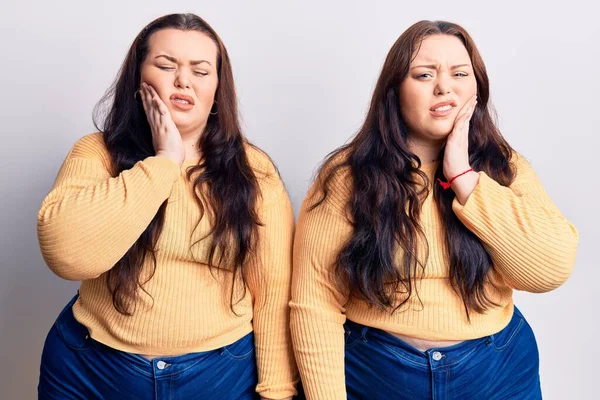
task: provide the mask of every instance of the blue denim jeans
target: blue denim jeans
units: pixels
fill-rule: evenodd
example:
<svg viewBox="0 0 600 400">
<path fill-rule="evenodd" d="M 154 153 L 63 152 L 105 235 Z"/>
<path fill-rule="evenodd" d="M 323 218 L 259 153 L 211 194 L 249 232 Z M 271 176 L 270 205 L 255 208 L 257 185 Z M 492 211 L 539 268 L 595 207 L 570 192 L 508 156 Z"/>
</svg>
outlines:
<svg viewBox="0 0 600 400">
<path fill-rule="evenodd" d="M 533 330 L 516 307 L 509 325 L 496 334 L 478 339 L 465 341 L 453 346 L 432 349 L 422 352 L 396 337 L 384 331 L 364 326 L 350 321 L 346 322 L 345 370 L 348 399 L 395 399 L 418 400 L 422 399 L 459 400 L 542 399 L 539 375 L 539 356 Z"/>
<path fill-rule="evenodd" d="M 92 340 L 86 327 L 74 319 L 72 306 L 77 297 L 76 295 L 60 314 L 47 336 L 42 355 L 38 393 L 38 399 L 207 399 L 259 399 L 255 391 L 257 380 L 253 332 L 232 344 L 215 350 L 188 354 L 180 356 L 157 358 L 151 361 L 139 355 L 119 351 Z"/>
</svg>

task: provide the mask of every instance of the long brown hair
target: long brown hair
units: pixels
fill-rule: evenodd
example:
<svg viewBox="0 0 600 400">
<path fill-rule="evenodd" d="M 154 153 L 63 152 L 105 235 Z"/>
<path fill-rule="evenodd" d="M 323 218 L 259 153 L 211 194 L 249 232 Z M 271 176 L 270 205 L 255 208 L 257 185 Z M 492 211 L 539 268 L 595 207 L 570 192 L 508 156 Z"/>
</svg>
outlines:
<svg viewBox="0 0 600 400">
<path fill-rule="evenodd" d="M 152 142 L 151 130 L 141 103 L 135 99 L 134 94 L 140 86 L 141 66 L 149 51 L 149 39 L 153 33 L 166 28 L 202 32 L 212 39 L 218 50 L 217 60 L 218 86 L 215 95 L 218 111 L 209 115 L 206 127 L 199 141 L 199 146 L 202 156 L 198 164 L 187 171 L 187 178 L 193 180 L 195 199 L 200 208 L 202 216 L 211 215 L 212 229 L 204 238 L 212 238 L 207 261 L 210 268 L 219 267 L 226 261 L 233 266 L 233 276 L 241 278 L 245 290 L 246 266 L 257 244 L 259 220 L 256 209 L 259 192 L 258 182 L 249 163 L 244 146 L 248 144 L 241 132 L 232 69 L 227 50 L 218 35 L 207 22 L 193 14 L 170 14 L 154 20 L 139 33 L 130 48 L 114 83 L 96 106 L 94 122 L 97 128 L 102 131 L 106 146 L 110 154 L 115 176 L 125 170 L 132 168 L 137 162 L 155 154 Z M 152 277 L 156 269 L 156 245 L 163 227 L 166 205 L 165 201 L 149 225 L 136 242 L 106 275 L 106 283 L 112 295 L 114 307 L 122 314 L 133 315 L 139 288 L 144 291 L 143 284 Z M 147 279 L 142 282 L 142 267 L 147 256 L 152 257 L 154 269 Z M 235 284 L 231 293 L 231 307 L 233 312 Z M 103 108 L 109 109 L 106 113 L 101 112 Z"/>
<path fill-rule="evenodd" d="M 489 81 L 484 63 L 472 39 L 462 27 L 452 23 L 440 21 L 420 21 L 409 28 L 397 39 L 388 54 L 377 82 L 364 124 L 352 141 L 330 154 L 321 168 L 317 179 L 321 184 L 320 196 L 312 205 L 311 210 L 322 204 L 331 193 L 335 177 L 346 170 L 350 179 L 351 195 L 346 205 L 353 232 L 337 256 L 335 273 L 338 284 L 349 288 L 351 293 L 373 306 L 394 311 L 407 302 L 413 292 L 413 281 L 426 262 L 421 263 L 417 257 L 418 241 L 422 240 L 428 248 L 419 220 L 423 195 L 429 193 L 429 179 L 419 168 L 422 162 L 407 146 L 408 130 L 402 118 L 399 90 L 409 71 L 410 65 L 424 39 L 431 35 L 451 35 L 461 40 L 470 56 L 478 88 L 477 96 L 478 104 L 470 122 L 469 135 L 470 165 L 477 171 L 484 171 L 500 184 L 507 186 L 514 180 L 514 173 L 509 162 L 513 151 L 494 123 L 492 106 L 489 102 Z M 441 191 L 437 184 L 433 186 L 434 200 L 440 211 L 445 237 L 445 251 L 449 259 L 451 283 L 463 301 L 468 318 L 470 309 L 481 313 L 493 303 L 485 291 L 489 269 L 493 268 L 489 254 L 476 236 L 465 227 L 452 211 L 453 191 Z M 443 167 L 441 162 L 435 173 L 435 178 L 443 178 Z M 396 260 L 397 248 L 403 249 L 403 257 L 399 266 Z M 404 299 L 398 304 L 394 299 L 397 292 L 404 294 Z M 423 181 L 427 184 L 421 189 L 417 189 Z M 438 158 L 443 159 L 444 148 Z"/>
</svg>

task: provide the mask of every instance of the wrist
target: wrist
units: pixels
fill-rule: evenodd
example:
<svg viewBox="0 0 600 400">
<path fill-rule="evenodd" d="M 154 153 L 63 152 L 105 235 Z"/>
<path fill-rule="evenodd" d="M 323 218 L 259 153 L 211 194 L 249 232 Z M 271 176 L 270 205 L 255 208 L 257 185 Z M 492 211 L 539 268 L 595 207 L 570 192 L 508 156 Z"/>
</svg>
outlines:
<svg viewBox="0 0 600 400">
<path fill-rule="evenodd" d="M 457 179 L 453 181 L 451 187 L 455 194 L 458 201 L 463 205 L 465 205 L 472 192 L 474 191 L 479 181 L 479 175 L 476 171 L 471 171 Z"/>
<path fill-rule="evenodd" d="M 444 163 L 443 168 L 443 174 L 446 179 L 446 180 L 450 180 L 460 174 L 472 168 L 469 162 L 464 163 L 464 165 L 461 161 L 461 163 L 455 163 L 451 165 Z"/>
<path fill-rule="evenodd" d="M 180 166 L 183 164 L 184 159 L 180 155 L 168 152 L 163 151 L 160 151 L 156 152 L 156 157 L 160 157 L 169 159 L 171 160 Z"/>
<path fill-rule="evenodd" d="M 448 174 L 444 173 L 444 174 L 448 180 L 448 181 L 445 182 L 438 178 L 438 181 L 443 188 L 445 190 L 449 189 L 455 181 L 472 172 L 474 171 L 471 167 L 467 167 L 463 169 L 456 173 Z"/>
</svg>

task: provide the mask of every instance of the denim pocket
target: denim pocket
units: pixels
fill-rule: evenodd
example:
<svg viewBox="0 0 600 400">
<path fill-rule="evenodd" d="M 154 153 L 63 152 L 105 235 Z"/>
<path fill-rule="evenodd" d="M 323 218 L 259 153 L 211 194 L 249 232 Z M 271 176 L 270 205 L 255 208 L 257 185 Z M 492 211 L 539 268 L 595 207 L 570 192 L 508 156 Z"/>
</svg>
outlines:
<svg viewBox="0 0 600 400">
<path fill-rule="evenodd" d="M 76 320 L 73 314 L 72 308 L 78 296 L 75 296 L 60 313 L 54 325 L 57 330 L 59 336 L 70 349 L 77 351 L 85 351 L 92 348 L 92 341 L 89 335 L 89 331 L 86 327 Z"/>
<path fill-rule="evenodd" d="M 365 327 L 361 329 L 355 326 L 347 323 L 344 325 L 344 329 L 345 349 L 349 349 L 353 347 L 361 342 L 366 341 L 365 334 L 368 329 L 369 328 Z"/>
<path fill-rule="evenodd" d="M 221 348 L 221 353 L 235 360 L 243 360 L 248 358 L 255 353 L 254 339 L 254 335 L 252 332 L 235 342 L 229 345 L 225 346 Z"/>
</svg>

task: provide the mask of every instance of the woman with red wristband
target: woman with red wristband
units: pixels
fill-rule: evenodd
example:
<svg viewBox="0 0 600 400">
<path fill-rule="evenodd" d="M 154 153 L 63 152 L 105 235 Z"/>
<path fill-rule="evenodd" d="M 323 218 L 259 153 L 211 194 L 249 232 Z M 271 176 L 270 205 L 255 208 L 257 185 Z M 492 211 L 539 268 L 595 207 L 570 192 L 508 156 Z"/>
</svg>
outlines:
<svg viewBox="0 0 600 400">
<path fill-rule="evenodd" d="M 366 119 L 354 140 L 330 154 L 302 206 L 295 236 L 291 312 L 292 340 L 307 399 L 541 399 L 538 350 L 533 332 L 513 302 L 512 291 L 547 292 L 563 284 L 573 269 L 579 235 L 550 199 L 529 164 L 509 146 L 492 120 L 488 77 L 483 60 L 469 34 L 453 23 L 420 21 L 403 33 L 390 50 L 375 89 Z"/>
</svg>

